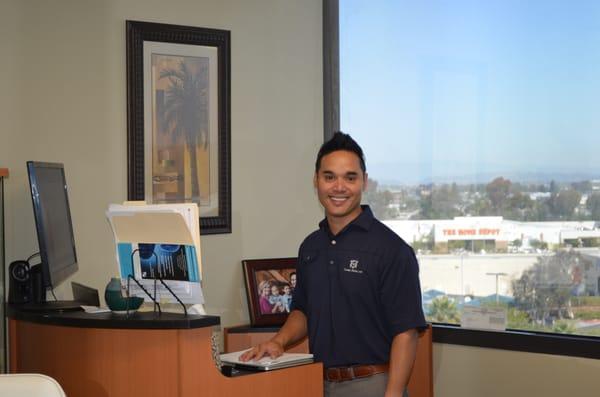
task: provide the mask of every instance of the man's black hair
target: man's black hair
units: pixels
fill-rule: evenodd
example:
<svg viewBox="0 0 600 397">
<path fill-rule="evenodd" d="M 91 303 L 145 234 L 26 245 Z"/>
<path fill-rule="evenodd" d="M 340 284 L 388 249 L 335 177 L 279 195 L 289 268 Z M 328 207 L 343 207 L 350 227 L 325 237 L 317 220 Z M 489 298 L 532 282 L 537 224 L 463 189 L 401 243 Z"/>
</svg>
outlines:
<svg viewBox="0 0 600 397">
<path fill-rule="evenodd" d="M 318 172 L 321 164 L 321 160 L 324 156 L 336 151 L 342 150 L 351 152 L 357 155 L 360 161 L 360 166 L 364 174 L 366 171 L 366 166 L 362 149 L 354 139 L 348 134 L 339 131 L 334 133 L 333 137 L 322 145 L 318 153 L 315 166 L 315 171 Z"/>
</svg>

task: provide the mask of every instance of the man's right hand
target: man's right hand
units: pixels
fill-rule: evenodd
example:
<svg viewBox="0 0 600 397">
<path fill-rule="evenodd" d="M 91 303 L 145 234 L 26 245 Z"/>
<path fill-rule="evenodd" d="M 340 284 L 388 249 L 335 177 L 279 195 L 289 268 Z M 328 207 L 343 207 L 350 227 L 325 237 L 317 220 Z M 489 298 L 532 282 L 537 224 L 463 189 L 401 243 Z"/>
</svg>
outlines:
<svg viewBox="0 0 600 397">
<path fill-rule="evenodd" d="M 271 339 L 270 341 L 262 343 L 245 352 L 239 357 L 240 361 L 245 362 L 252 360 L 257 361 L 263 357 L 268 355 L 273 359 L 278 357 L 282 355 L 284 351 L 283 346 L 279 343 Z"/>
<path fill-rule="evenodd" d="M 304 313 L 298 310 L 293 310 L 288 316 L 286 322 L 275 336 L 267 342 L 262 343 L 244 353 L 239 357 L 240 361 L 245 362 L 252 360 L 256 361 L 267 355 L 273 359 L 282 355 L 284 351 L 284 346 L 288 346 L 298 341 L 306 335 L 307 325 L 307 321 Z"/>
</svg>

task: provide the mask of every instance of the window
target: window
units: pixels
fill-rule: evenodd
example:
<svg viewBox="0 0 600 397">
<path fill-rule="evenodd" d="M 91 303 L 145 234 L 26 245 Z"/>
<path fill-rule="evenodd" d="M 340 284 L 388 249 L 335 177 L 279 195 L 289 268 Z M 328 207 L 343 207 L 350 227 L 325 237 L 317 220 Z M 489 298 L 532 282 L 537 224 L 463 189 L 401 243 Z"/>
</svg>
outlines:
<svg viewBox="0 0 600 397">
<path fill-rule="evenodd" d="M 509 329 L 529 331 L 535 336 L 569 335 L 597 345 L 600 335 L 600 135 L 600 113 L 595 108 L 600 100 L 600 53 L 596 14 L 600 16 L 600 4 L 590 0 L 573 3 L 536 1 L 442 2 L 377 1 L 339 0 L 339 36 L 340 128 L 355 137 L 365 150 L 370 182 L 365 198 L 379 218 L 415 248 L 420 262 L 424 309 L 430 321 L 458 325 L 464 305 L 506 308 Z"/>
</svg>

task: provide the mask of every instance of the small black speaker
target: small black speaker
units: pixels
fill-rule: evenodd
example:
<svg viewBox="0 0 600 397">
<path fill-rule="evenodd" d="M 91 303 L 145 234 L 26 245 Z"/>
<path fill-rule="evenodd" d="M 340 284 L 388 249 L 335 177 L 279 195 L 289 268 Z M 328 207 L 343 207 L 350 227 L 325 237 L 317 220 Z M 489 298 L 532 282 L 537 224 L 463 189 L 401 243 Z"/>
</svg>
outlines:
<svg viewBox="0 0 600 397">
<path fill-rule="evenodd" d="M 32 302 L 33 298 L 33 291 L 32 278 L 30 272 L 30 267 L 28 262 L 20 260 L 12 262 L 9 266 L 9 292 L 8 303 L 16 304 L 20 304 Z"/>
</svg>

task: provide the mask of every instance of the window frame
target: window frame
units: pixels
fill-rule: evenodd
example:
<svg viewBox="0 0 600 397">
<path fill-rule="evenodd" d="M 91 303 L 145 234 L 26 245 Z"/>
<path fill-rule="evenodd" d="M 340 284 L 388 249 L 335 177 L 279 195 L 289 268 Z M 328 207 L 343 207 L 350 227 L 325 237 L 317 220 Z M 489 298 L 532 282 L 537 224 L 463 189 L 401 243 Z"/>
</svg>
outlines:
<svg viewBox="0 0 600 397">
<path fill-rule="evenodd" d="M 504 331 L 493 331 L 466 329 L 456 325 L 437 323 L 432 323 L 433 333 L 433 342 L 439 343 L 525 352 L 587 358 L 600 359 L 600 337 L 595 337 L 565 334 L 548 333 L 511 329 Z M 323 97 L 324 141 L 330 139 L 335 131 L 340 130 L 340 89 L 339 50 L 339 0 L 323 0 L 322 4 L 323 42 Z"/>
</svg>

